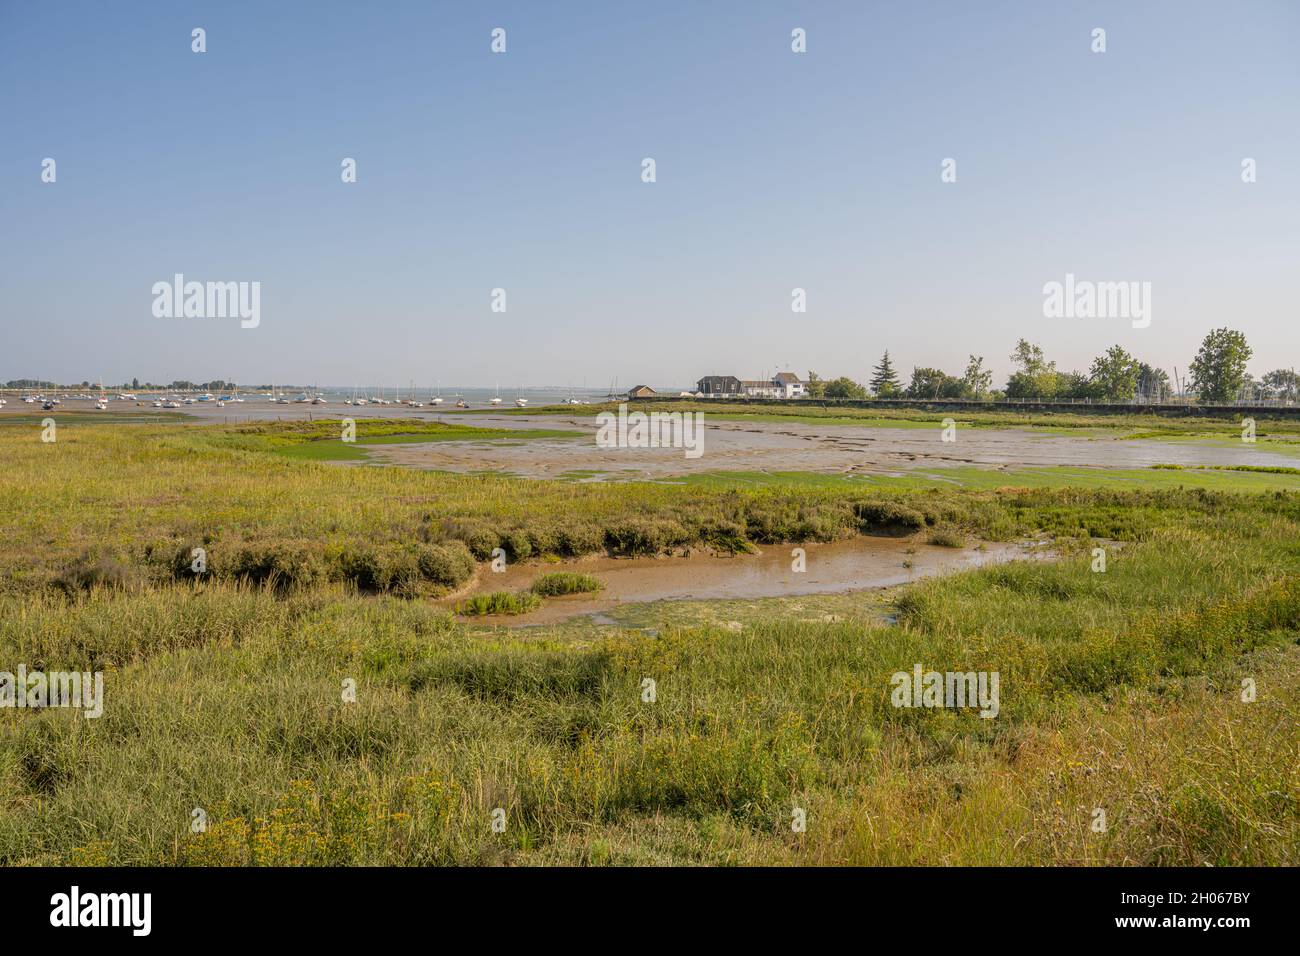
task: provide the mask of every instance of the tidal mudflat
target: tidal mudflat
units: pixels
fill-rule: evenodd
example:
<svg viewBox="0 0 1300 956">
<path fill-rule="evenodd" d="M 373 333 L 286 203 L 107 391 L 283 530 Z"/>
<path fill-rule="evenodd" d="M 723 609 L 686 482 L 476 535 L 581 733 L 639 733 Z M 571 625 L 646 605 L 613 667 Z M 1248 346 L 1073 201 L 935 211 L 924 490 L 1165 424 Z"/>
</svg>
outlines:
<svg viewBox="0 0 1300 956">
<path fill-rule="evenodd" d="M 916 427 L 794 423 L 762 421 L 742 422 L 706 418 L 703 455 L 694 459 L 673 448 L 637 449 L 601 448 L 595 443 L 596 423 L 591 416 L 473 415 L 472 423 L 499 429 L 567 429 L 582 436 L 569 440 L 486 445 L 454 444 L 386 446 L 369 451 L 374 460 L 411 467 L 460 472 L 495 470 L 533 479 L 579 476 L 578 480 L 660 479 L 719 472 L 802 472 L 869 477 L 932 474 L 941 478 L 946 471 L 972 467 L 992 472 L 1052 468 L 1144 470 L 1158 465 L 1265 468 L 1296 468 L 1296 458 L 1266 445 L 1189 439 L 1179 441 L 1068 434 L 1045 434 L 1024 428 L 957 428 L 954 441 L 944 441 L 938 425 L 918 423 Z"/>
</svg>

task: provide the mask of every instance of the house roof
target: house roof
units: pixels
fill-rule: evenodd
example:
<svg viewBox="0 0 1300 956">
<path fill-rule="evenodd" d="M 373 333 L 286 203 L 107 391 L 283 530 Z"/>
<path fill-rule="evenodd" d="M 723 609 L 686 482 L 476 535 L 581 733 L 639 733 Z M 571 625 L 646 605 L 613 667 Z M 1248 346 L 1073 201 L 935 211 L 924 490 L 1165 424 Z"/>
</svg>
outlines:
<svg viewBox="0 0 1300 956">
<path fill-rule="evenodd" d="M 697 386 L 701 391 L 734 390 L 741 387 L 740 380 L 734 376 L 728 375 L 708 375 L 698 379 Z"/>
<path fill-rule="evenodd" d="M 779 372 L 774 377 L 773 381 L 782 384 L 798 384 L 800 381 L 796 373 L 788 372 Z"/>
</svg>

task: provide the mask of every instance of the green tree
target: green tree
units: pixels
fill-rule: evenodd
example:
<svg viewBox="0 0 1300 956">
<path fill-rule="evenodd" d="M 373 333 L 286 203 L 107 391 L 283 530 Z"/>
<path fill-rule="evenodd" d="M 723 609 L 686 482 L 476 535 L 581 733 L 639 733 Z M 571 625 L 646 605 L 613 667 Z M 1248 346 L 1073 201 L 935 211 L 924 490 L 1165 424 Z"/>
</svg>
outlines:
<svg viewBox="0 0 1300 956">
<path fill-rule="evenodd" d="M 1139 368 L 1137 384 L 1138 394 L 1147 401 L 1156 402 L 1162 401 L 1171 394 L 1171 390 L 1168 373 L 1144 363 L 1139 363 Z"/>
<path fill-rule="evenodd" d="M 1054 370 L 1055 365 L 1046 362 L 1043 350 L 1039 345 L 1031 343 L 1026 339 L 1020 338 L 1017 343 L 1010 358 L 1021 370 L 1031 374 L 1035 374 L 1047 370 Z"/>
<path fill-rule="evenodd" d="M 901 393 L 902 389 L 887 349 L 881 360 L 873 370 L 873 374 L 869 382 L 871 390 L 877 397 L 887 398 L 895 396 Z"/>
<path fill-rule="evenodd" d="M 808 397 L 815 398 L 821 398 L 825 397 L 825 391 L 826 383 L 814 372 L 810 370 L 808 373 L 808 379 L 805 386 L 805 390 Z"/>
<path fill-rule="evenodd" d="M 931 368 L 914 368 L 911 381 L 906 390 L 906 397 L 920 399 L 953 398 L 960 397 L 962 390 L 962 381 L 946 374 L 942 370 Z"/>
<path fill-rule="evenodd" d="M 1247 401 L 1257 401 L 1267 396 L 1269 390 L 1262 382 L 1255 379 L 1253 375 L 1247 372 L 1240 387 L 1238 394 Z"/>
<path fill-rule="evenodd" d="M 1020 338 L 1010 358 L 1019 368 L 1009 378 L 1006 390 L 1007 397 L 1014 399 L 1043 398 L 1048 399 L 1056 397 L 1060 386 L 1055 362 L 1047 362 L 1041 347 Z"/>
<path fill-rule="evenodd" d="M 1189 366 L 1192 385 L 1202 403 L 1219 403 L 1232 400 L 1245 383 L 1246 365 L 1253 354 L 1243 333 L 1225 328 L 1212 330 L 1204 339 L 1196 356 Z"/>
<path fill-rule="evenodd" d="M 825 382 L 824 397 L 834 399 L 865 399 L 869 397 L 866 388 L 862 385 L 846 377 L 841 377 Z"/>
<path fill-rule="evenodd" d="M 1267 373 L 1262 377 L 1261 381 L 1273 397 L 1295 400 L 1300 393 L 1300 377 L 1291 369 L 1278 369 Z"/>
<path fill-rule="evenodd" d="M 963 392 L 966 396 L 974 398 L 984 398 L 990 392 L 992 385 L 993 373 L 983 367 L 984 359 L 971 354 L 962 380 Z"/>
<path fill-rule="evenodd" d="M 1104 401 L 1119 402 L 1132 400 L 1137 391 L 1140 368 L 1139 363 L 1125 350 L 1119 345 L 1115 345 L 1093 361 L 1088 378 L 1090 397 Z"/>
<path fill-rule="evenodd" d="M 1076 371 L 1055 373 L 1055 391 L 1053 397 L 1057 400 L 1086 400 L 1098 397 L 1088 376 Z"/>
</svg>

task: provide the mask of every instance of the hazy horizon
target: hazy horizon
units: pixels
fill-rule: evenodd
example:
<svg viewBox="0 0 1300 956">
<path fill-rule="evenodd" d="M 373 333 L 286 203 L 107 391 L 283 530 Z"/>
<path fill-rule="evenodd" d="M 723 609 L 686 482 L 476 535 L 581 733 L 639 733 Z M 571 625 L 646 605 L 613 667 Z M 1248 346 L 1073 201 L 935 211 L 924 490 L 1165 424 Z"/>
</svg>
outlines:
<svg viewBox="0 0 1300 956">
<path fill-rule="evenodd" d="M 1002 388 L 1017 338 L 1038 342 L 1061 370 L 1081 370 L 1114 343 L 1162 370 L 1185 372 L 1204 334 L 1223 325 L 1243 331 L 1254 350 L 1251 373 L 1299 365 L 1292 281 L 1300 255 L 1300 59 L 1294 54 L 1300 7 L 1261 2 L 1235 18 L 1206 3 L 1038 5 L 726 3 L 714 6 L 565 4 L 564 14 L 520 2 L 470 6 L 401 2 L 376 10 L 339 3 L 275 6 L 238 2 L 134 5 L 130 23 L 104 4 L 0 5 L 0 209 L 4 332 L 0 379 L 379 383 L 492 382 L 686 386 L 708 373 L 754 378 L 782 369 L 865 380 L 886 348 L 904 380 L 915 365 L 961 374 L 968 354 L 982 355 Z M 1043 286 L 1071 275 L 1090 282 L 1150 282 L 1150 326 L 1119 319 L 1045 319 Z M 152 287 L 180 273 L 199 282 L 260 282 L 260 321 L 154 317 Z M 807 313 L 791 312 L 791 289 L 806 289 Z M 807 53 L 791 52 L 792 29 L 806 29 Z M 507 30 L 506 53 L 490 50 L 495 27 Z M 495 288 L 509 295 L 505 314 L 489 309 Z M 656 182 L 642 182 L 642 158 L 656 159 Z M 341 181 L 343 159 L 356 159 L 357 182 Z M 206 53 L 191 51 L 193 28 L 206 30 Z M 1093 28 L 1106 29 L 1106 52 L 1091 51 Z M 956 159 L 957 181 L 941 182 L 941 163 Z M 1242 160 L 1257 163 L 1257 182 L 1242 182 Z M 57 180 L 42 182 L 44 159 L 56 160 Z"/>
</svg>

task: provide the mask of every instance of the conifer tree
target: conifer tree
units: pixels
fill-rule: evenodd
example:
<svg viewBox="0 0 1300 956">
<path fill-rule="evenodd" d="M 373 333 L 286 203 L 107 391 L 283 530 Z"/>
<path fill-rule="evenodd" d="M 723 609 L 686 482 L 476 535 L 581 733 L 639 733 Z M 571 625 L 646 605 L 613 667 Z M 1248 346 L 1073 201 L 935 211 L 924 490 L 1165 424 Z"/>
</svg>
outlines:
<svg viewBox="0 0 1300 956">
<path fill-rule="evenodd" d="M 901 387 L 887 349 L 880 362 L 873 370 L 873 374 L 869 384 L 874 394 L 878 397 L 889 397 L 901 393 Z"/>
</svg>

